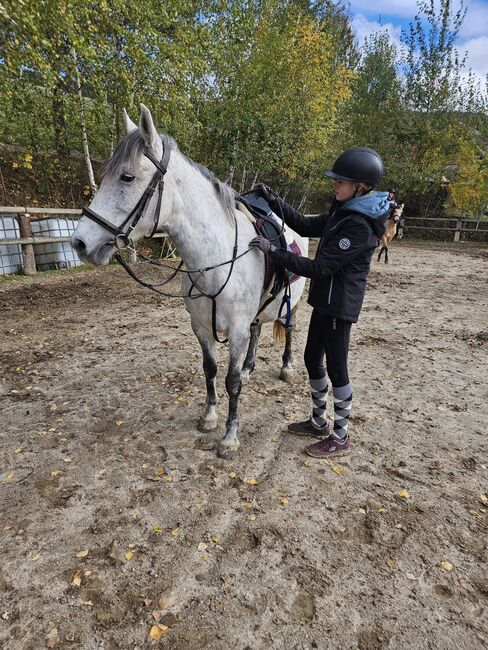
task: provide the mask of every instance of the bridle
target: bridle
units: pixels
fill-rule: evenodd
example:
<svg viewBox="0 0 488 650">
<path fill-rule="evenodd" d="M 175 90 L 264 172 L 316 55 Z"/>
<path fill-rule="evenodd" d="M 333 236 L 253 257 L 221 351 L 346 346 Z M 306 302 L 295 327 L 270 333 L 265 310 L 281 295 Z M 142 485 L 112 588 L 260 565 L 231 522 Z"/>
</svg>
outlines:
<svg viewBox="0 0 488 650">
<path fill-rule="evenodd" d="M 158 198 L 156 207 L 153 218 L 153 224 L 148 237 L 152 237 L 155 233 L 157 229 L 159 221 L 163 189 L 164 189 L 164 175 L 166 174 L 171 152 L 171 147 L 168 142 L 161 140 L 163 148 L 162 160 L 158 161 L 148 150 L 144 151 L 144 155 L 155 165 L 156 171 L 149 184 L 133 209 L 120 226 L 112 224 L 90 208 L 82 208 L 82 215 L 93 221 L 113 234 L 114 238 L 111 242 L 117 249 L 121 250 L 126 248 L 131 245 L 130 235 L 138 223 L 144 215 L 147 207 L 156 189 L 158 189 Z"/>
</svg>

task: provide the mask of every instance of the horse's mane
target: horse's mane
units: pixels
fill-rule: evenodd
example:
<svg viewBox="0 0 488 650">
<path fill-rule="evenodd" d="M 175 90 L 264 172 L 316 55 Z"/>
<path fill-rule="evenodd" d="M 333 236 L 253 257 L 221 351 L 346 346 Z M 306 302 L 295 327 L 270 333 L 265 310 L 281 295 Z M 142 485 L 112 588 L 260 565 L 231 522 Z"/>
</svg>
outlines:
<svg viewBox="0 0 488 650">
<path fill-rule="evenodd" d="M 118 145 L 101 171 L 101 180 L 106 179 L 112 179 L 120 175 L 123 171 L 135 166 L 137 160 L 143 155 L 145 148 L 145 143 L 142 135 L 139 129 L 135 129 L 125 136 L 125 138 Z M 210 170 L 181 153 L 175 140 L 169 134 L 160 134 L 163 144 L 178 152 L 191 166 L 199 171 L 203 177 L 211 183 L 221 203 L 226 210 L 232 212 L 235 206 L 235 201 L 236 193 L 233 188 L 218 179 Z"/>
</svg>

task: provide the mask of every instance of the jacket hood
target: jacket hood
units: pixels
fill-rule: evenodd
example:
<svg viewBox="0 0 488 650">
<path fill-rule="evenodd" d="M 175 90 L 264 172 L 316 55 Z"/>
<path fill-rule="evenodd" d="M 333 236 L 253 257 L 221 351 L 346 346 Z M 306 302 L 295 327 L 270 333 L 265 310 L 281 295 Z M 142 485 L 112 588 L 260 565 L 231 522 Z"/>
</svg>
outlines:
<svg viewBox="0 0 488 650">
<path fill-rule="evenodd" d="M 393 203 L 387 200 L 388 192 L 372 192 L 365 195 L 354 198 L 344 202 L 341 206 L 343 210 L 352 211 L 360 214 L 366 218 L 370 224 L 373 230 L 379 237 L 384 233 L 386 220 Z"/>
</svg>

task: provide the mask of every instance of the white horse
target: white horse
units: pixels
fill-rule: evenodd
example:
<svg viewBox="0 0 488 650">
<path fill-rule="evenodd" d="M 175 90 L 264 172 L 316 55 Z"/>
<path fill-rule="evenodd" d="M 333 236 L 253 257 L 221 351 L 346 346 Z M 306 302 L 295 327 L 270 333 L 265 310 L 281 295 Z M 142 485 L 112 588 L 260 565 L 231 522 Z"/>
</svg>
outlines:
<svg viewBox="0 0 488 650">
<path fill-rule="evenodd" d="M 256 347 L 262 322 L 277 321 L 283 291 L 256 317 L 263 302 L 263 283 L 265 275 L 265 260 L 262 252 L 247 246 L 256 233 L 248 217 L 236 207 L 236 196 L 232 188 L 219 181 L 206 169 L 182 155 L 172 137 L 157 134 L 150 111 L 142 103 L 138 128 L 123 111 L 127 134 L 105 166 L 100 187 L 80 221 L 71 241 L 73 247 L 84 261 L 98 265 L 107 264 L 122 242 L 135 241 L 146 235 L 156 227 L 167 232 L 175 244 L 186 268 L 197 272 L 182 274 L 182 294 L 191 317 L 191 326 L 203 350 L 203 367 L 206 379 L 207 395 L 205 410 L 199 421 L 199 431 L 209 432 L 217 428 L 216 362 L 214 333 L 218 330 L 224 334 L 229 344 L 229 363 L 225 383 L 229 399 L 229 407 L 225 433 L 219 443 L 219 455 L 228 459 L 239 448 L 238 433 L 239 422 L 237 410 L 242 378 L 248 376 L 254 365 Z M 287 331 L 281 378 L 289 381 L 291 371 L 291 327 Z M 303 291 L 305 280 L 301 278 L 290 285 L 292 315 Z M 293 237 L 305 256 L 308 251 L 308 240 L 286 230 L 287 238 Z M 161 181 L 164 176 L 164 191 Z"/>
</svg>

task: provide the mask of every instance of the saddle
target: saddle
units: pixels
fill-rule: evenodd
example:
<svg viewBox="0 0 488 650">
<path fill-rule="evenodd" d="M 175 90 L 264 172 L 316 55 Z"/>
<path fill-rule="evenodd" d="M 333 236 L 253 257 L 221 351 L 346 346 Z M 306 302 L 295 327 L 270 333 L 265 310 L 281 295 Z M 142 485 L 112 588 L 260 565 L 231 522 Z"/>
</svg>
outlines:
<svg viewBox="0 0 488 650">
<path fill-rule="evenodd" d="M 265 199 L 251 190 L 237 198 L 237 208 L 249 216 L 257 234 L 264 237 L 272 243 L 274 247 L 300 255 L 301 251 L 297 243 L 293 240 L 288 243 L 284 234 L 282 224 Z M 300 276 L 288 271 L 283 267 L 275 264 L 269 255 L 265 255 L 265 274 L 263 284 L 263 296 L 258 314 L 275 299 L 282 289 L 286 290 L 280 310 L 280 314 L 285 303 L 287 307 L 286 327 L 290 319 L 289 308 L 290 284 L 297 280 Z"/>
</svg>

